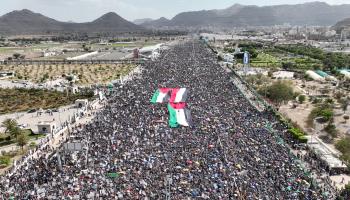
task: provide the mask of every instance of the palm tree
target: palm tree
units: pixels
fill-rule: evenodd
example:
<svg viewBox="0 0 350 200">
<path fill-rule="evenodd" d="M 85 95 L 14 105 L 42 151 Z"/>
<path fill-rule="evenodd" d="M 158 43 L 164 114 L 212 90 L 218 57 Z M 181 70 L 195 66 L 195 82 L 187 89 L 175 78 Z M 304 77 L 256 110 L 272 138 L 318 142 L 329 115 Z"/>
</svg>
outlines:
<svg viewBox="0 0 350 200">
<path fill-rule="evenodd" d="M 7 119 L 3 121 L 1 125 L 1 127 L 5 128 L 5 129 L 4 133 L 8 133 L 12 135 L 11 133 L 17 126 L 18 128 L 18 124 L 16 120 L 12 119 Z"/>
<path fill-rule="evenodd" d="M 16 127 L 10 131 L 11 137 L 12 135 L 15 139 L 16 138 L 20 135 L 23 134 L 23 130 L 17 126 L 18 127 Z"/>
</svg>

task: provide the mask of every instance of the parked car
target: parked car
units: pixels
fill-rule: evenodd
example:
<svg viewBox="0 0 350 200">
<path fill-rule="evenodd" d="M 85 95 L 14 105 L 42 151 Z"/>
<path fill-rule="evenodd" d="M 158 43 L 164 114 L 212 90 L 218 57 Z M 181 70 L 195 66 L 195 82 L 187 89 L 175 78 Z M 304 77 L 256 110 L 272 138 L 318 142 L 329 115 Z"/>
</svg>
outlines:
<svg viewBox="0 0 350 200">
<path fill-rule="evenodd" d="M 22 129 L 26 129 L 24 128 L 28 127 L 28 124 L 19 124 L 18 127 Z"/>
<path fill-rule="evenodd" d="M 32 109 L 27 112 L 28 113 L 34 113 L 38 110 L 34 109 Z"/>
</svg>

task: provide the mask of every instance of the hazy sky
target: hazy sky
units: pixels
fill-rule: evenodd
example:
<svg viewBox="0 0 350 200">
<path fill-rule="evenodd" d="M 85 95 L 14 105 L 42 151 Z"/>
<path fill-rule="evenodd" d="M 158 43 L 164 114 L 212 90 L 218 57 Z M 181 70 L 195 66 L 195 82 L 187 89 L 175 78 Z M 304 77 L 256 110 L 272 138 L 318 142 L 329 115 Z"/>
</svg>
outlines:
<svg viewBox="0 0 350 200">
<path fill-rule="evenodd" d="M 0 15 L 1 15 L 14 10 L 18 10 L 26 8 L 35 12 L 39 12 L 49 17 L 62 21 L 67 21 L 71 20 L 77 22 L 84 22 L 93 20 L 106 13 L 112 11 L 117 13 L 128 20 L 132 20 L 142 18 L 156 18 L 163 17 L 171 18 L 180 12 L 187 11 L 209 9 L 220 9 L 228 7 L 236 3 L 247 5 L 260 5 L 292 4 L 315 1 L 313 0 L 0 0 Z M 341 4 L 350 3 L 350 0 L 322 0 L 325 2 L 332 4 Z"/>
</svg>

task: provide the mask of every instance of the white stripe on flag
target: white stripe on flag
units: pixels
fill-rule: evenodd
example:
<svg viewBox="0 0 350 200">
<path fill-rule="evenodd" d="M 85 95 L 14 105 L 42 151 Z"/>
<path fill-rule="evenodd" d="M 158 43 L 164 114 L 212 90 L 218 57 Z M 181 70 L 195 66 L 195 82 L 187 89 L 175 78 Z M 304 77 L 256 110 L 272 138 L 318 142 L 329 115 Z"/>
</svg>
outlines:
<svg viewBox="0 0 350 200">
<path fill-rule="evenodd" d="M 182 125 L 183 126 L 189 126 L 189 125 L 186 118 L 185 111 L 184 109 L 177 109 L 176 112 L 176 117 L 178 124 Z"/>
<path fill-rule="evenodd" d="M 179 103 L 179 102 L 183 102 L 184 101 L 183 98 L 184 94 L 185 94 L 187 89 L 185 88 L 179 88 L 181 89 L 177 92 L 176 97 L 174 102 Z"/>
<path fill-rule="evenodd" d="M 169 93 L 162 93 L 160 90 L 158 97 L 157 96 L 157 101 L 155 102 L 159 103 L 163 103 L 165 98 L 168 94 Z"/>
</svg>

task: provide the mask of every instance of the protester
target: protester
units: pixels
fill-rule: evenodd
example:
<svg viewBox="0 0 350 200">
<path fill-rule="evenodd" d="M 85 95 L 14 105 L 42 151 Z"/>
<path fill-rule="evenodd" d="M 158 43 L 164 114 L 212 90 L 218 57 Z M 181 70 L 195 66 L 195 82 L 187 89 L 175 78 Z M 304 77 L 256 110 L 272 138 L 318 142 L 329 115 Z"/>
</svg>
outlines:
<svg viewBox="0 0 350 200">
<path fill-rule="evenodd" d="M 233 199 L 333 199 L 321 195 L 325 192 L 316 187 L 294 159 L 286 146 L 277 141 L 275 136 L 265 127 L 270 123 L 277 123 L 270 112 L 259 112 L 250 104 L 230 80 L 229 76 L 218 64 L 215 55 L 200 42 L 187 41 L 179 44 L 162 53 L 159 59 L 144 64 L 142 75 L 122 85 L 115 84 L 115 91 L 104 108 L 90 124 L 74 130 L 68 142 L 78 141 L 87 144 L 82 151 L 74 152 L 64 151 L 62 146 L 59 153 L 53 152 L 48 160 L 44 157 L 30 161 L 13 175 L 1 178 L 0 189 L 4 197 L 12 197 L 19 199 L 167 199 Z M 159 87 L 178 88 L 186 88 L 190 90 L 187 102 L 193 118 L 193 127 L 168 128 L 168 115 L 166 106 L 159 104 L 154 105 L 150 103 L 150 98 Z M 276 129 L 283 135 L 286 127 L 275 125 Z"/>
</svg>

